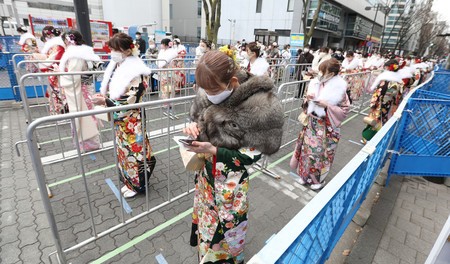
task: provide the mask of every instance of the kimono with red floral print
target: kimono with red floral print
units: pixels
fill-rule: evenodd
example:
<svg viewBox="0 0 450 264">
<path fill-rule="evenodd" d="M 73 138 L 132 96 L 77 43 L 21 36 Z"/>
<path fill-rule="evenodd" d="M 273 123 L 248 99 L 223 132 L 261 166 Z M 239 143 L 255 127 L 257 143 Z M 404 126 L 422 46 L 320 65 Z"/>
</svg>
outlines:
<svg viewBox="0 0 450 264">
<path fill-rule="evenodd" d="M 201 263 L 242 263 L 244 259 L 243 253 L 246 233 L 248 228 L 247 215 L 249 207 L 248 200 L 249 176 L 246 167 L 257 161 L 261 157 L 261 153 L 252 149 L 248 149 L 232 150 L 218 147 L 215 166 L 216 170 L 215 177 L 213 174 L 213 162 L 207 161 L 205 165 L 204 170 L 197 175 L 194 201 L 193 222 L 193 228 L 191 236 L 191 245 L 199 247 L 199 260 L 204 261 Z"/>
</svg>

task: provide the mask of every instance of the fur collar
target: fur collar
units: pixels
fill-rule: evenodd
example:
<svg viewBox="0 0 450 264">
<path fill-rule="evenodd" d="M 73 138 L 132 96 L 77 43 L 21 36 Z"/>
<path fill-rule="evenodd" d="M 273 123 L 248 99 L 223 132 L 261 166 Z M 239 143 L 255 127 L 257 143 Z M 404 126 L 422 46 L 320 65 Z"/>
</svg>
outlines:
<svg viewBox="0 0 450 264">
<path fill-rule="evenodd" d="M 258 76 L 262 76 L 268 73 L 269 65 L 268 63 L 265 59 L 261 58 L 257 58 L 253 63 L 250 63 L 250 72 L 255 75 Z"/>
<path fill-rule="evenodd" d="M 323 89 L 319 92 L 320 84 L 321 84 L 317 78 L 314 79 L 309 83 L 307 95 L 315 95 L 315 100 L 321 101 L 322 100 L 327 101 L 331 105 L 338 105 L 342 100 L 345 94 L 347 89 L 347 85 L 346 81 L 339 76 L 335 76 L 323 84 L 324 85 Z M 310 114 L 314 112 L 320 117 L 325 116 L 325 109 L 317 105 L 312 101 L 308 101 L 308 108 L 307 113 Z"/>
<path fill-rule="evenodd" d="M 65 71 L 66 64 L 68 60 L 73 59 L 82 59 L 86 61 L 101 61 L 100 57 L 96 54 L 94 52 L 93 48 L 89 46 L 85 45 L 72 45 L 68 47 L 67 48 L 60 61 L 60 71 Z"/>
<path fill-rule="evenodd" d="M 360 61 L 359 59 L 355 57 L 351 62 L 348 62 L 348 61 L 347 57 L 342 63 L 342 67 L 347 70 L 352 70 L 360 66 Z"/>
<path fill-rule="evenodd" d="M 109 93 L 111 99 L 119 99 L 126 91 L 131 81 L 136 77 L 142 75 L 150 75 L 151 69 L 146 66 L 144 62 L 140 59 L 133 56 L 129 56 L 117 67 L 117 63 L 113 61 L 110 62 L 105 71 L 100 90 L 103 95 L 107 95 L 106 94 L 109 85 Z M 111 78 L 112 74 L 114 76 Z"/>
<path fill-rule="evenodd" d="M 370 89 L 370 91 L 374 91 L 380 83 L 382 81 L 389 81 L 401 83 L 403 82 L 402 79 L 404 78 L 400 72 L 395 72 L 386 70 L 378 76 L 372 85 Z"/>
<path fill-rule="evenodd" d="M 28 32 L 26 33 L 25 33 L 20 36 L 20 39 L 18 43 L 20 45 L 26 44 L 25 43 L 27 39 L 31 39 L 35 40 L 36 39 L 35 36 Z"/>
<path fill-rule="evenodd" d="M 64 48 L 65 49 L 66 47 L 64 42 L 60 36 L 56 37 L 54 37 L 51 39 L 45 42 L 44 46 L 41 52 L 43 54 L 47 54 L 48 51 L 55 46 L 60 46 Z"/>
<path fill-rule="evenodd" d="M 404 67 L 398 71 L 402 78 L 403 79 L 411 78 L 413 75 L 415 71 L 415 69 L 411 67 L 407 66 Z"/>
</svg>

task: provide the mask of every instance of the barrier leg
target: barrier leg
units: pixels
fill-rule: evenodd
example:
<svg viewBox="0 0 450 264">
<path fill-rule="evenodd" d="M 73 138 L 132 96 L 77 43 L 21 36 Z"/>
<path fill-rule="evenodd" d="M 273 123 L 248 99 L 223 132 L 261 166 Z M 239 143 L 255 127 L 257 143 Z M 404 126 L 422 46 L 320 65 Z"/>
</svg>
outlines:
<svg viewBox="0 0 450 264">
<path fill-rule="evenodd" d="M 281 176 L 273 172 L 268 169 L 267 170 L 268 162 L 268 156 L 265 156 L 265 154 L 262 158 L 260 163 L 257 163 L 253 166 L 255 167 L 261 172 L 275 179 L 281 179 Z"/>
</svg>

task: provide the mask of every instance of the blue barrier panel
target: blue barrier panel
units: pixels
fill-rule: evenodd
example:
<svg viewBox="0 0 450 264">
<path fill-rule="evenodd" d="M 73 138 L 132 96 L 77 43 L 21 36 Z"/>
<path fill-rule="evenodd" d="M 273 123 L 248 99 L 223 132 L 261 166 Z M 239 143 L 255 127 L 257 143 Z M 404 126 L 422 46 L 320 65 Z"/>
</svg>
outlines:
<svg viewBox="0 0 450 264">
<path fill-rule="evenodd" d="M 432 81 L 430 86 L 427 89 L 427 90 L 440 93 L 446 94 L 450 94 L 450 72 L 437 72 L 434 77 Z"/>
<path fill-rule="evenodd" d="M 450 96 L 432 92 L 420 91 L 416 98 L 411 98 L 408 102 L 401 119 L 399 127 L 399 132 L 394 147 L 394 154 L 392 158 L 389 170 L 389 178 L 391 174 L 402 175 L 433 176 L 450 176 Z"/>
</svg>

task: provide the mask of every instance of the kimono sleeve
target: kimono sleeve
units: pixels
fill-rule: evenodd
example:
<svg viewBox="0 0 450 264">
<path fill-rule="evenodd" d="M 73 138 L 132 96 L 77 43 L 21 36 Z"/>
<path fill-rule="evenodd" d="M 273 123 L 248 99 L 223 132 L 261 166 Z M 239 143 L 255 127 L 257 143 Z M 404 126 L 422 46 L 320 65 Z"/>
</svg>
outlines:
<svg viewBox="0 0 450 264">
<path fill-rule="evenodd" d="M 244 165 L 245 166 L 251 165 L 255 162 L 259 160 L 261 156 L 260 152 L 253 149 L 243 148 L 238 150 L 234 150 L 223 148 L 217 148 L 217 162 L 221 162 L 227 164 L 233 165 L 233 167 L 237 167 L 234 169 L 245 169 Z"/>
</svg>

